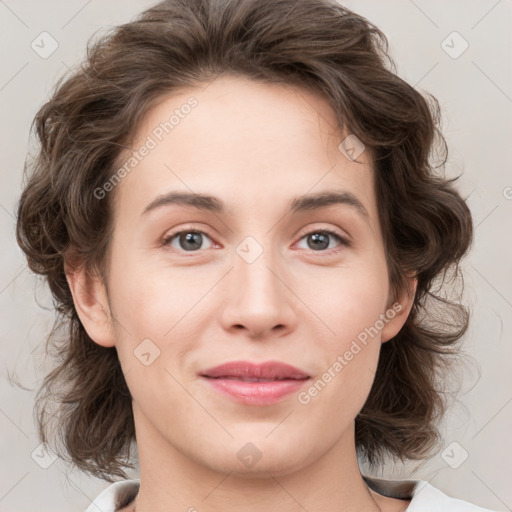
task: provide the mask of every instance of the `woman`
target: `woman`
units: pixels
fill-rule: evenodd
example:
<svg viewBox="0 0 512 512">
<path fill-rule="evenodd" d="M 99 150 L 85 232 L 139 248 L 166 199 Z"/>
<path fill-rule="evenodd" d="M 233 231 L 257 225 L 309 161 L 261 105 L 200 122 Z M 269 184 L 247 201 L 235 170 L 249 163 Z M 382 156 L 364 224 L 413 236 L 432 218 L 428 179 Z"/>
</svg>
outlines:
<svg viewBox="0 0 512 512">
<path fill-rule="evenodd" d="M 32 269 L 46 276 L 69 334 L 59 348 L 59 364 L 46 379 L 37 402 L 41 437 L 45 443 L 54 420 L 62 450 L 79 469 L 112 482 L 129 467 L 136 447 L 141 479 L 112 483 L 87 510 L 152 512 L 182 510 L 380 511 L 485 510 L 448 496 L 424 481 L 390 482 L 361 475 L 360 461 L 379 468 L 390 457 L 419 460 L 431 453 L 439 438 L 436 423 L 444 410 L 438 381 L 468 324 L 465 307 L 433 292 L 447 270 L 455 269 L 472 242 L 472 222 L 468 208 L 450 181 L 435 173 L 429 157 L 443 139 L 437 128 L 439 113 L 435 98 L 428 100 L 393 73 L 384 35 L 365 19 L 330 1 L 168 0 L 146 11 L 136 21 L 118 27 L 92 48 L 84 67 L 62 82 L 35 119 L 41 150 L 19 204 L 17 236 Z M 435 322 L 450 315 L 450 329 Z"/>
</svg>

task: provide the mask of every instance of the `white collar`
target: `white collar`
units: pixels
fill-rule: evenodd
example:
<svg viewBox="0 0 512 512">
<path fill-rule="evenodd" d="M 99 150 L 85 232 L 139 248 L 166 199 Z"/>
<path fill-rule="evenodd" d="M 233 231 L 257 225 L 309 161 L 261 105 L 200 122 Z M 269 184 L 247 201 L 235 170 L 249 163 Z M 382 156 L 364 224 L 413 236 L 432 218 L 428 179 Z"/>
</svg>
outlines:
<svg viewBox="0 0 512 512">
<path fill-rule="evenodd" d="M 369 487 L 376 492 L 385 496 L 397 499 L 412 500 L 406 512 L 493 512 L 492 510 L 480 507 L 464 501 L 450 497 L 426 481 L 420 480 L 387 480 L 363 476 L 364 479 Z M 140 479 L 131 479 L 112 483 L 98 495 L 85 512 L 96 512 L 100 510 L 104 512 L 116 512 L 125 507 L 132 502 L 139 491 Z"/>
</svg>

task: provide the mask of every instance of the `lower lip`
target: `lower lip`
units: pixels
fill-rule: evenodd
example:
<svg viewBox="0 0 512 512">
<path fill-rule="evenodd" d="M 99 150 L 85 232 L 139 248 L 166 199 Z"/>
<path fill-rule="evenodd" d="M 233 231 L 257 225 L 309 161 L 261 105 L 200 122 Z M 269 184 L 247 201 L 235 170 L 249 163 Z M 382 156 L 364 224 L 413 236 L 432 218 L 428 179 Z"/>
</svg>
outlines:
<svg viewBox="0 0 512 512">
<path fill-rule="evenodd" d="M 242 403 L 250 405 L 267 405 L 277 402 L 286 396 L 299 390 L 309 379 L 303 379 L 301 380 L 293 379 L 274 381 L 270 381 L 250 382 L 233 379 L 221 378 L 213 378 L 203 377 L 212 387 Z"/>
</svg>

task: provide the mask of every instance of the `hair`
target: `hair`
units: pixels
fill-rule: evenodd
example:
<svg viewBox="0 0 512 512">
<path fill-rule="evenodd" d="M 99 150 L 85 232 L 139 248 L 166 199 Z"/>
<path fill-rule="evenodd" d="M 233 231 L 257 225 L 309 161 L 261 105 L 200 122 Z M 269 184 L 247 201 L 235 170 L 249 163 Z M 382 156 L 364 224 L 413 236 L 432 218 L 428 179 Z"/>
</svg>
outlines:
<svg viewBox="0 0 512 512">
<path fill-rule="evenodd" d="M 17 241 L 26 255 L 31 270 L 46 277 L 54 299 L 57 319 L 46 343 L 56 362 L 37 393 L 35 409 L 40 438 L 46 443 L 51 437 L 51 421 L 57 421 L 53 435 L 63 446 L 61 456 L 89 474 L 111 481 L 116 477 L 127 477 L 124 468 L 131 467 L 130 448 L 135 437 L 131 398 L 115 348 L 104 348 L 91 340 L 78 317 L 65 273 L 65 261 L 107 279 L 109 242 L 112 234 L 115 190 L 99 200 L 93 191 L 110 180 L 121 157 L 130 147 L 142 118 L 156 102 L 177 90 L 208 82 L 225 73 L 267 83 L 276 83 L 318 92 L 330 103 L 341 129 L 358 137 L 372 153 L 380 226 L 382 231 L 393 299 L 407 287 L 407 275 L 417 277 L 417 288 L 412 309 L 400 333 L 382 345 L 375 380 L 366 402 L 355 421 L 355 441 L 359 455 L 371 465 L 383 464 L 387 457 L 420 460 L 429 454 L 440 438 L 438 423 L 446 407 L 442 386 L 443 374 L 459 348 L 459 340 L 468 327 L 469 312 L 460 301 L 447 298 L 439 291 L 449 270 L 460 276 L 459 262 L 472 243 L 473 225 L 468 207 L 444 172 L 448 145 L 440 131 L 440 103 L 431 94 L 419 92 L 397 75 L 385 35 L 373 23 L 330 0 L 166 0 L 141 13 L 135 20 L 112 29 L 87 46 L 87 58 L 70 76 L 61 78 L 51 96 L 36 115 L 33 125 L 38 141 L 38 154 L 25 165 L 26 180 L 18 206 Z M 442 156 L 437 167 L 431 160 L 438 152 Z"/>
</svg>

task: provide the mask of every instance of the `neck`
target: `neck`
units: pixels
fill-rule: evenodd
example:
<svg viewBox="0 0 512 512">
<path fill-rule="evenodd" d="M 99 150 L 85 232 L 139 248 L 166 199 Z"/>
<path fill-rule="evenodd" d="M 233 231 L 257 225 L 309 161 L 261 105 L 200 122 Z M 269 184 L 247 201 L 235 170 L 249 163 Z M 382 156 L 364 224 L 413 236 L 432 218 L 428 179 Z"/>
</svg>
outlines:
<svg viewBox="0 0 512 512">
<path fill-rule="evenodd" d="M 381 511 L 374 498 L 375 494 L 370 492 L 360 473 L 355 450 L 353 426 L 335 443 L 331 450 L 310 462 L 306 460 L 294 468 L 265 464 L 263 458 L 253 467 L 254 471 L 243 474 L 234 471 L 227 466 L 213 467 L 186 455 L 173 446 L 146 423 L 142 417 L 136 422 L 140 472 L 140 489 L 134 504 L 136 512 L 221 512 L 276 510 L 281 512 L 318 511 L 348 512 L 364 510 L 368 512 Z"/>
</svg>

